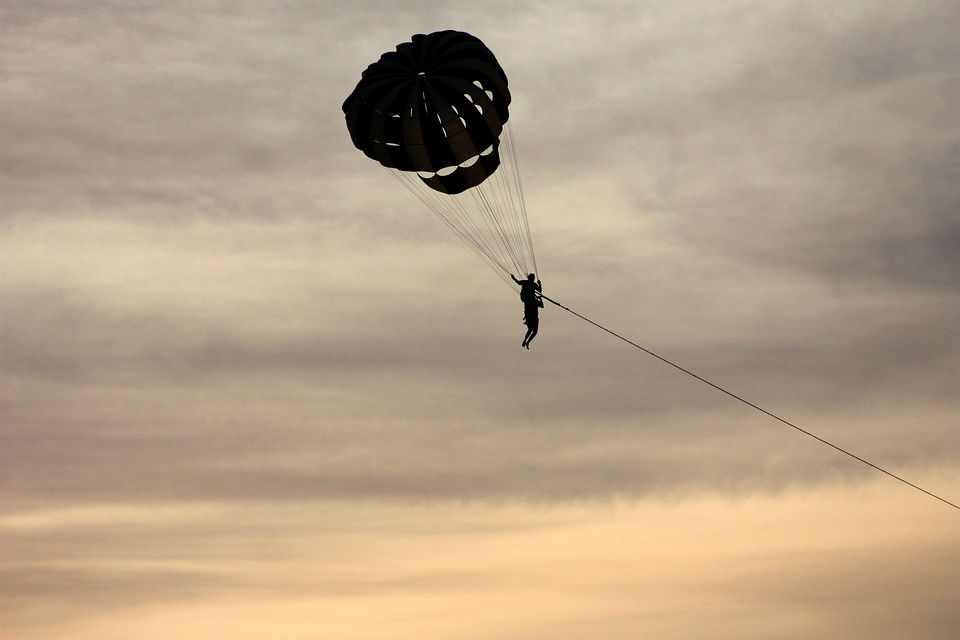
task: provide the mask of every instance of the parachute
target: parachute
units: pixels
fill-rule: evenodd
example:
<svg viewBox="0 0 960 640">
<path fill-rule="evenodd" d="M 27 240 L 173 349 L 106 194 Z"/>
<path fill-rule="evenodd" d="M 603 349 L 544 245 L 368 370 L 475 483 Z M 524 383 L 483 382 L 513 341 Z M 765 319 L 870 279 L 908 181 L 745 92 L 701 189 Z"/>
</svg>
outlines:
<svg viewBox="0 0 960 640">
<path fill-rule="evenodd" d="M 491 51 L 476 37 L 463 32 L 449 30 L 416 35 L 366 67 L 357 86 L 342 105 L 353 145 L 385 167 L 506 282 L 512 286 L 509 274 L 537 272 L 536 263 L 513 137 L 508 123 L 511 98 L 505 73 Z"/>
</svg>

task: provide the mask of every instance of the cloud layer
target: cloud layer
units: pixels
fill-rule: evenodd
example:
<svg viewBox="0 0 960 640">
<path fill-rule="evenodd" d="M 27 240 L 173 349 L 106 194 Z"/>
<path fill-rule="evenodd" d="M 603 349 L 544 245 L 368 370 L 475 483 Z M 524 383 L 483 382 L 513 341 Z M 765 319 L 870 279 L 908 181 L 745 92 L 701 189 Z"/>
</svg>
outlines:
<svg viewBox="0 0 960 640">
<path fill-rule="evenodd" d="M 381 503 L 562 505 L 619 498 L 683 503 L 703 496 L 810 495 L 870 479 L 872 471 L 736 403 L 551 306 L 531 353 L 521 349 L 520 303 L 439 222 L 350 144 L 339 107 L 367 63 L 413 33 L 452 27 L 477 33 L 497 53 L 511 80 L 512 119 L 544 284 L 551 297 L 774 412 L 907 477 L 956 477 L 960 311 L 960 64 L 957 3 L 605 3 L 603 11 L 577 2 L 396 5 L 392 3 L 76 3 L 13 1 L 0 8 L 0 490 L 14 519 L 73 509 L 143 509 L 158 503 L 186 510 L 186 529 L 229 526 L 196 504 L 243 510 L 253 504 Z M 82 592 L 107 602 L 151 579 L 158 602 L 189 584 L 200 593 L 223 586 L 215 562 L 169 579 L 164 567 L 85 572 L 83 558 L 110 548 L 102 530 L 79 542 L 49 523 L 39 526 L 49 543 L 83 550 L 57 564 L 41 562 L 49 549 L 16 535 L 5 588 L 39 610 Z M 904 613 L 901 621 L 930 620 L 928 638 L 946 637 L 947 608 Z M 956 558 L 956 547 L 945 543 L 914 562 L 930 567 Z M 167 526 L 150 521 L 135 533 L 167 549 Z M 878 637 L 843 627 L 858 612 L 845 611 L 833 622 L 833 637 Z M 874 556 L 868 550 L 849 559 L 851 574 L 861 575 Z M 619 608 L 606 629 L 630 629 L 636 621 Z M 819 555 L 806 576 L 813 582 L 833 560 Z M 750 565 L 753 588 L 777 572 Z M 948 584 L 924 601 L 951 605 Z M 932 488 L 957 497 L 950 482 Z M 245 532 L 254 546 L 268 534 Z"/>
</svg>

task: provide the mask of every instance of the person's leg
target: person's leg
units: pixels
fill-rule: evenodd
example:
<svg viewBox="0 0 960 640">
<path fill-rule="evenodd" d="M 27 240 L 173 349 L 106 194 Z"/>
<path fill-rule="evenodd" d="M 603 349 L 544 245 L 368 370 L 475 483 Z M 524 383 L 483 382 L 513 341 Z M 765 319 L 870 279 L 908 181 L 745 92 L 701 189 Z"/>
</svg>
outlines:
<svg viewBox="0 0 960 640">
<path fill-rule="evenodd" d="M 525 339 L 525 345 L 529 350 L 529 345 L 530 343 L 538 333 L 539 322 L 539 318 L 535 316 L 531 317 L 527 323 L 528 329 L 527 336 Z"/>
<path fill-rule="evenodd" d="M 535 325 L 530 328 L 528 332 L 528 336 L 525 340 L 527 348 L 529 348 L 529 345 L 538 333 L 538 327 L 539 326 Z"/>
</svg>

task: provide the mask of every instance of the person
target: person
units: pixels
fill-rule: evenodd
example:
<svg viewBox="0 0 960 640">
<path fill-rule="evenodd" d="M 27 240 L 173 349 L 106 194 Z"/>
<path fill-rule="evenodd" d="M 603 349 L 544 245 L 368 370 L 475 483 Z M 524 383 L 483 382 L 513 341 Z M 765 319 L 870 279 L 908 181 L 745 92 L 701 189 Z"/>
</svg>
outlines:
<svg viewBox="0 0 960 640">
<path fill-rule="evenodd" d="M 524 324 L 528 327 L 522 343 L 522 347 L 529 349 L 529 344 L 538 333 L 539 321 L 539 308 L 543 308 L 543 302 L 539 295 L 542 291 L 542 283 L 537 279 L 535 274 L 530 273 L 525 281 L 520 280 L 511 274 L 513 281 L 521 287 L 520 297 L 524 304 Z"/>
</svg>

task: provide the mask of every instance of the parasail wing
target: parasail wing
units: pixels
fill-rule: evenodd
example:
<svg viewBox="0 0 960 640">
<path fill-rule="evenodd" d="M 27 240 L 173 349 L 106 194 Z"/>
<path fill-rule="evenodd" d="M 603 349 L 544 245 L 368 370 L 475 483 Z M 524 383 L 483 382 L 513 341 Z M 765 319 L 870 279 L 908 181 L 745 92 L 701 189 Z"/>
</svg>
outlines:
<svg viewBox="0 0 960 640">
<path fill-rule="evenodd" d="M 508 119 L 510 98 L 506 76 L 493 54 L 478 38 L 466 33 L 450 30 L 415 36 L 409 42 L 398 45 L 395 51 L 385 53 L 365 70 L 359 83 L 342 105 L 353 144 L 368 156 L 389 168 L 417 172 L 426 185 L 443 193 L 458 193 L 482 183 L 500 167 L 499 138 Z"/>
</svg>

